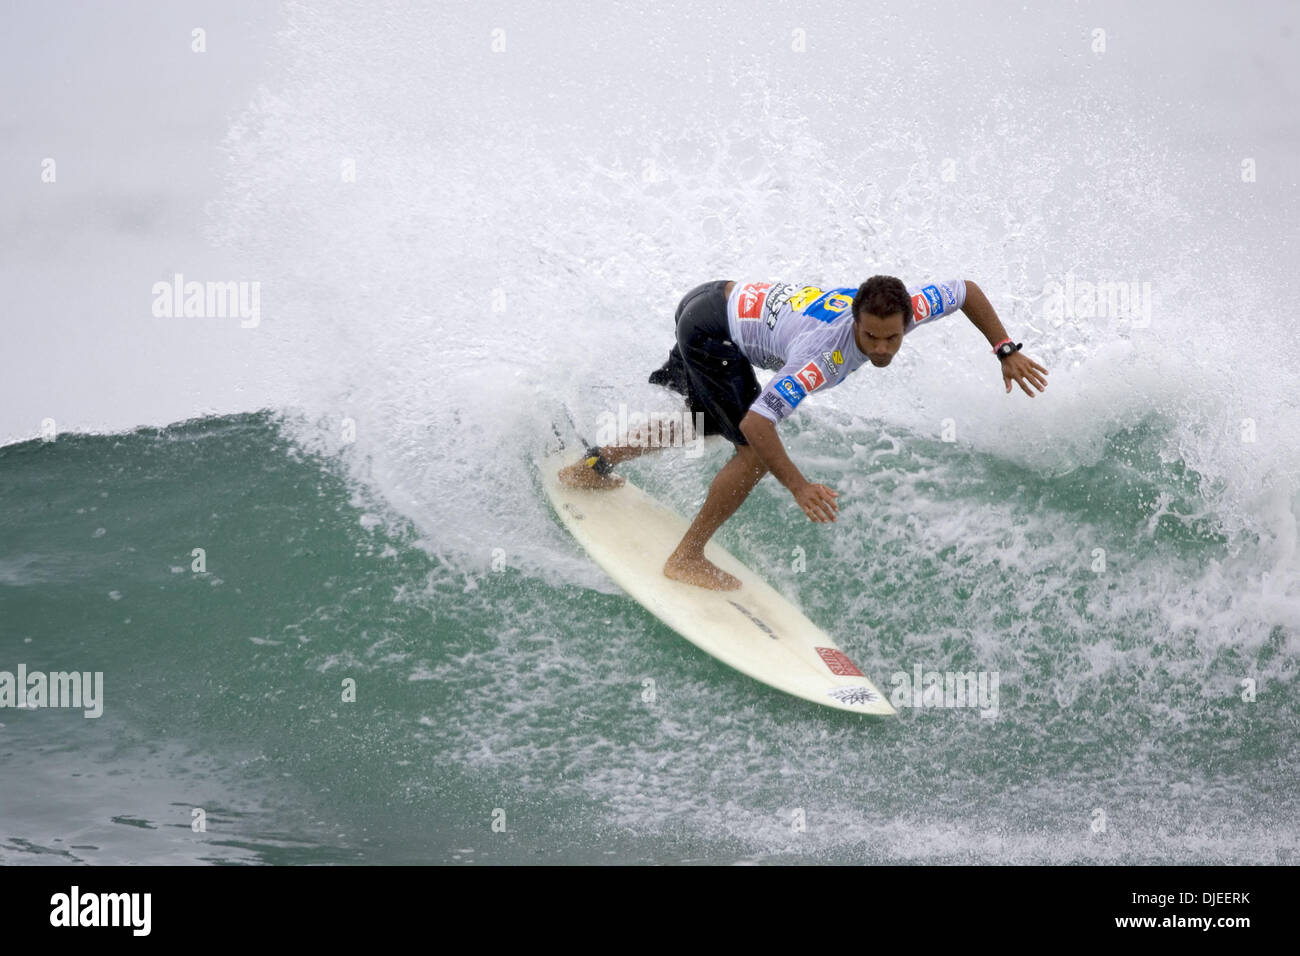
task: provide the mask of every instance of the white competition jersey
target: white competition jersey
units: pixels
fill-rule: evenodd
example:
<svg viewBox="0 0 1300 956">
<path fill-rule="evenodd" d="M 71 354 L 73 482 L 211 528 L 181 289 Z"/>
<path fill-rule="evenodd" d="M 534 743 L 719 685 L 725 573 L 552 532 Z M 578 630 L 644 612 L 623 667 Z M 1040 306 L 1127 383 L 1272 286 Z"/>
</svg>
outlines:
<svg viewBox="0 0 1300 956">
<path fill-rule="evenodd" d="M 852 301 L 859 287 L 822 288 L 817 286 L 776 281 L 737 281 L 728 299 L 727 312 L 731 338 L 753 365 L 778 372 L 749 409 L 776 423 L 789 416 L 809 393 L 837 386 L 868 359 L 857 347 L 853 334 Z M 904 324 L 904 336 L 923 322 L 951 314 L 964 306 L 966 291 L 964 280 L 957 279 L 907 287 L 914 308 Z"/>
</svg>

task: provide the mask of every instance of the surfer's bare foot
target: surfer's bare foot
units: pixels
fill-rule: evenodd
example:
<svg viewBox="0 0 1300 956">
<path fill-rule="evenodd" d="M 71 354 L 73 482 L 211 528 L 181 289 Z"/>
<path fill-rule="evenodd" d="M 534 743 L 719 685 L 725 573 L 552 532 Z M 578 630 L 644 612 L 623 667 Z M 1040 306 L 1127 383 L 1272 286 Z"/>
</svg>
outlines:
<svg viewBox="0 0 1300 956">
<path fill-rule="evenodd" d="M 702 556 L 688 557 L 673 553 L 664 566 L 663 572 L 665 576 L 673 580 L 713 590 L 723 591 L 738 590 L 741 586 L 739 579 L 724 571 Z"/>
<path fill-rule="evenodd" d="M 569 487 L 587 489 L 612 489 L 623 485 L 625 481 L 623 477 L 616 475 L 599 475 L 584 461 L 579 461 L 560 470 L 558 474 L 559 480 Z"/>
</svg>

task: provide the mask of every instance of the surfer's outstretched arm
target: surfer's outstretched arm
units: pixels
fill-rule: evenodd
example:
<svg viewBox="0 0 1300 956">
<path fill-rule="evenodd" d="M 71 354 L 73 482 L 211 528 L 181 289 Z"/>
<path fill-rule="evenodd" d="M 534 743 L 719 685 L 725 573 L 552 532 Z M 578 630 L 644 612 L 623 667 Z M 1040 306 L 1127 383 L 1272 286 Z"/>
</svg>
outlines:
<svg viewBox="0 0 1300 956">
<path fill-rule="evenodd" d="M 751 411 L 746 413 L 740 424 L 741 431 L 764 465 L 792 494 L 801 508 L 813 522 L 836 521 L 837 504 L 835 500 L 837 493 L 825 485 L 808 482 L 787 454 L 772 422 L 763 416 Z"/>
<path fill-rule="evenodd" d="M 1003 343 L 1011 341 L 988 298 L 973 280 L 965 279 L 966 295 L 962 310 L 995 350 Z M 1048 369 L 1017 351 L 1000 360 L 1007 393 L 1011 392 L 1013 380 L 1031 397 L 1035 396 L 1031 386 L 1041 391 L 1045 389 Z"/>
</svg>

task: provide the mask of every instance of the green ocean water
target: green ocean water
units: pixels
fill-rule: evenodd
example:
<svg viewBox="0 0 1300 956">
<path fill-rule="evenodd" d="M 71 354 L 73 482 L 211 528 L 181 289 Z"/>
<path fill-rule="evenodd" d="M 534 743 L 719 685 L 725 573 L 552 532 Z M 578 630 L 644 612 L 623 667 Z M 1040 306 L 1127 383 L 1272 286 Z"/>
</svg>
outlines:
<svg viewBox="0 0 1300 956">
<path fill-rule="evenodd" d="M 492 539 L 477 558 L 447 556 L 435 528 L 418 529 L 353 480 L 337 460 L 303 451 L 277 417 L 263 412 L 110 435 L 67 435 L 0 448 L 0 669 L 103 671 L 104 716 L 90 720 L 74 709 L 0 710 L 0 863 L 978 862 L 1289 862 L 1297 845 L 1296 636 L 1244 593 L 1252 546 L 1220 525 L 1186 466 L 1153 455 L 1165 427 L 1155 418 L 1113 432 L 1099 462 L 1054 477 L 921 435 L 882 446 L 867 432 L 802 431 L 791 442 L 846 497 L 835 533 L 815 532 L 769 478 L 721 534 L 724 542 L 808 611 L 887 693 L 894 672 L 974 670 L 1000 674 L 997 718 L 966 708 L 906 708 L 884 721 L 824 710 L 764 687 L 712 660 L 663 626 L 592 569 L 527 482 L 499 508 L 519 514 L 538 558 L 493 560 Z M 632 476 L 684 511 L 701 496 L 720 457 L 716 448 L 694 463 L 666 456 L 640 461 Z M 1107 571 L 1093 570 L 1095 543 L 1109 547 Z M 1242 679 L 1256 680 L 1255 701 L 1242 700 Z M 203 548 L 207 570 L 193 571 L 193 548 Z M 344 680 L 355 680 L 356 701 L 343 700 Z M 528 448 L 511 453 L 525 474 Z M 796 545 L 807 569 L 793 571 Z"/>
</svg>

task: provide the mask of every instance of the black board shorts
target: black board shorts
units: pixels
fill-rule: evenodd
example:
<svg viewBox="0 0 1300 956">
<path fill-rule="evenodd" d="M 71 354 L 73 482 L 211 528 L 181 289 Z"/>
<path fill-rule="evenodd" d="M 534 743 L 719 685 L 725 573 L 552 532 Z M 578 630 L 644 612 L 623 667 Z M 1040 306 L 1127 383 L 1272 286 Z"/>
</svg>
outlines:
<svg viewBox="0 0 1300 956">
<path fill-rule="evenodd" d="M 716 280 L 699 285 L 685 294 L 677 306 L 675 317 L 677 342 L 664 365 L 649 376 L 650 383 L 662 385 L 685 395 L 691 412 L 703 413 L 704 435 L 721 434 L 736 446 L 749 444 L 739 428 L 740 422 L 761 391 L 750 362 L 732 341 L 727 319 L 726 280 Z"/>
</svg>

